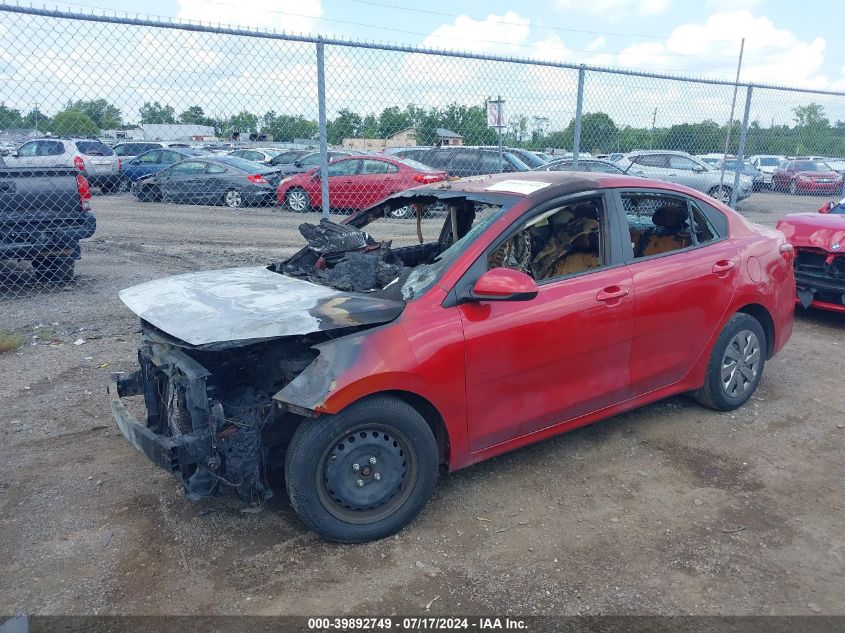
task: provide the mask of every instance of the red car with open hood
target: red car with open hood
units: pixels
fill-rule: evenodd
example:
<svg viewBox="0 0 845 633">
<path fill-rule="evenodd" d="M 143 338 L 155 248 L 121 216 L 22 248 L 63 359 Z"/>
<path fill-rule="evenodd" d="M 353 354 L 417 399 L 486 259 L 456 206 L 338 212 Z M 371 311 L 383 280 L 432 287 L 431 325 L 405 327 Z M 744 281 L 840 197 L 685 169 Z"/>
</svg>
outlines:
<svg viewBox="0 0 845 633">
<path fill-rule="evenodd" d="M 845 313 L 845 198 L 837 203 L 829 202 L 822 206 L 817 213 L 802 213 L 787 215 L 778 222 L 777 227 L 786 237 L 795 250 L 795 272 L 797 291 L 796 301 L 806 308 L 810 307 Z"/>
<path fill-rule="evenodd" d="M 399 193 L 339 224 L 327 221 L 299 227 L 308 245 L 289 259 L 266 266 L 195 272 L 153 281 L 121 291 L 121 300 L 141 318 L 140 370 L 113 376 L 109 387 L 114 417 L 128 441 L 160 466 L 179 475 L 190 499 L 201 498 L 229 485 L 244 499 L 259 504 L 281 482 L 302 522 L 322 536 L 347 543 L 390 536 L 417 517 L 434 489 L 441 468 L 454 470 L 675 394 L 689 393 L 706 406 L 726 412 L 744 404 L 758 388 L 766 362 L 790 339 L 794 309 L 793 251 L 781 232 L 752 225 L 731 209 L 704 194 L 677 184 L 603 173 L 527 172 L 482 176 L 424 186 Z M 398 231 L 391 212 L 409 205 L 444 207 L 439 219 L 422 212 L 416 231 Z M 136 420 L 121 398 L 142 396 L 147 418 Z M 272 469 L 284 470 L 284 478 L 266 478 Z"/>
</svg>

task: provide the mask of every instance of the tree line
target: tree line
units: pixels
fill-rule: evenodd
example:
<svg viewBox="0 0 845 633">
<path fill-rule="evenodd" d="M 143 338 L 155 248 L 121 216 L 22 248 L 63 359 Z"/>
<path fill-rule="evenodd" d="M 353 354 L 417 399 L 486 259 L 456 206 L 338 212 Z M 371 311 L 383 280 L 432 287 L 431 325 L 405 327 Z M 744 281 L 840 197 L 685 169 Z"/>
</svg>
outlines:
<svg viewBox="0 0 845 633">
<path fill-rule="evenodd" d="M 328 142 L 339 146 L 345 138 L 386 138 L 406 128 L 415 127 L 418 145 L 436 145 L 438 127 L 461 134 L 466 145 L 493 145 L 498 142 L 496 130 L 487 127 L 486 110 L 483 104 L 470 106 L 454 104 L 441 108 L 424 108 L 411 104 L 404 107 L 390 106 L 378 113 L 358 113 L 346 108 L 339 110 L 327 124 Z M 625 152 L 637 149 L 676 149 L 696 154 L 723 151 L 728 125 L 711 120 L 660 127 L 636 127 L 617 123 L 605 112 L 583 114 L 581 129 L 581 150 L 593 153 Z M 764 127 L 756 121 L 749 125 L 745 155 L 764 154 L 845 156 L 845 121 L 830 122 L 821 104 L 811 103 L 793 109 L 792 125 L 783 124 Z M 272 110 L 259 115 L 245 110 L 227 117 L 210 116 L 201 106 L 194 105 L 179 113 L 172 106 L 154 101 L 143 103 L 138 112 L 139 123 L 177 123 L 205 125 L 213 128 L 217 137 L 228 138 L 235 132 L 262 133 L 278 142 L 317 138 L 318 122 L 300 115 L 279 114 Z M 35 108 L 26 113 L 0 104 L 0 130 L 27 128 L 57 135 L 97 136 L 103 129 L 126 129 L 134 126 L 124 119 L 121 109 L 104 99 L 70 101 L 64 109 L 51 117 Z M 552 148 L 569 150 L 574 142 L 575 119 L 562 129 L 550 130 L 525 116 L 515 114 L 503 134 L 503 144 L 537 150 Z M 732 144 L 731 151 L 736 152 L 742 124 L 734 122 L 731 132 Z"/>
</svg>

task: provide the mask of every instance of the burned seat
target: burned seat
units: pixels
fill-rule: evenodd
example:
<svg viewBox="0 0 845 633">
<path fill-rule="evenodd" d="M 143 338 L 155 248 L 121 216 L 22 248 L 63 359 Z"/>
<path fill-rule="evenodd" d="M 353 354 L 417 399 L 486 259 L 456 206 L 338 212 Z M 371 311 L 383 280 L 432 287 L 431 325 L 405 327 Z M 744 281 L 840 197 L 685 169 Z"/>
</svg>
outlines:
<svg viewBox="0 0 845 633">
<path fill-rule="evenodd" d="M 652 221 L 656 227 L 642 237 L 642 256 L 646 257 L 665 253 L 685 248 L 691 244 L 689 228 L 689 214 L 685 205 L 672 203 L 662 206 L 653 213 Z"/>
</svg>

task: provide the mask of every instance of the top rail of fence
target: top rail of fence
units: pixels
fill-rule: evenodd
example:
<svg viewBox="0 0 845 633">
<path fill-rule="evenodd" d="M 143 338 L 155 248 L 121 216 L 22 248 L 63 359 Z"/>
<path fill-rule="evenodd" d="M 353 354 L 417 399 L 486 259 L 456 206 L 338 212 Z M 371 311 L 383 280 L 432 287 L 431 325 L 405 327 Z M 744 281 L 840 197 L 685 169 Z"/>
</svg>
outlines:
<svg viewBox="0 0 845 633">
<path fill-rule="evenodd" d="M 229 35 L 307 43 L 315 43 L 355 48 L 362 48 L 427 55 L 550 67 L 657 79 L 715 85 L 747 87 L 751 85 L 764 89 L 822 95 L 845 96 L 845 91 L 838 91 L 754 82 L 739 82 L 680 74 L 648 72 L 630 69 L 584 64 L 577 64 L 503 55 L 490 55 L 453 50 L 373 42 L 363 42 L 347 39 L 314 35 L 302 35 L 232 26 L 206 24 L 156 16 L 124 15 L 101 13 L 85 13 L 5 3 L 0 3 L 0 12 L 15 13 L 62 19 L 107 23 Z"/>
</svg>

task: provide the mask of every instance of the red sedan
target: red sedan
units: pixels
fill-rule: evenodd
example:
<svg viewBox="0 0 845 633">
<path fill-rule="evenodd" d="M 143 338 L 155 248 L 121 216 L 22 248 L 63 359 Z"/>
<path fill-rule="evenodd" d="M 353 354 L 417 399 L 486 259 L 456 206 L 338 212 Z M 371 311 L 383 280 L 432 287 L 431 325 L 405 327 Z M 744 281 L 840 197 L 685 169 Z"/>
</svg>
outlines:
<svg viewBox="0 0 845 633">
<path fill-rule="evenodd" d="M 408 160 L 399 160 L 382 156 L 362 155 L 335 160 L 328 167 L 328 187 L 330 204 L 333 209 L 356 210 L 367 208 L 397 192 L 421 185 L 442 181 L 449 177 L 446 172 L 432 170 L 423 164 Z M 322 205 L 322 186 L 319 169 L 282 179 L 278 187 L 277 194 L 279 202 L 296 212 L 306 212 Z"/>
<path fill-rule="evenodd" d="M 766 363 L 791 336 L 795 290 L 791 248 L 781 232 L 754 226 L 728 207 L 695 190 L 671 183 L 599 173 L 528 172 L 479 177 L 405 191 L 338 224 L 326 221 L 299 227 L 309 245 L 287 260 L 264 267 L 195 272 L 150 282 L 123 291 L 120 298 L 141 317 L 140 371 L 113 377 L 110 390 L 116 423 L 130 442 L 156 463 L 180 474 L 191 499 L 206 496 L 227 485 L 248 501 L 269 497 L 268 470 L 283 467 L 290 503 L 305 524 L 326 538 L 349 543 L 385 538 L 412 522 L 434 490 L 440 467 L 454 470 L 672 395 L 690 393 L 704 405 L 723 412 L 742 406 L 757 389 Z M 445 205 L 445 222 L 420 224 L 424 242 L 393 247 L 384 214 L 408 205 Z M 136 422 L 120 397 L 143 396 L 148 420 Z"/>
<path fill-rule="evenodd" d="M 813 193 L 822 194 L 839 193 L 842 189 L 843 182 L 842 177 L 839 173 L 833 170 L 825 163 L 817 161 L 803 160 L 790 160 L 775 169 L 772 175 L 772 188 L 777 191 L 788 191 L 792 194 Z"/>
<path fill-rule="evenodd" d="M 795 273 L 797 288 L 796 302 L 807 308 L 814 308 L 845 313 L 845 199 L 837 203 L 830 202 L 822 206 L 817 213 L 802 213 L 787 215 L 778 222 L 777 227 L 786 237 L 795 250 Z"/>
</svg>

